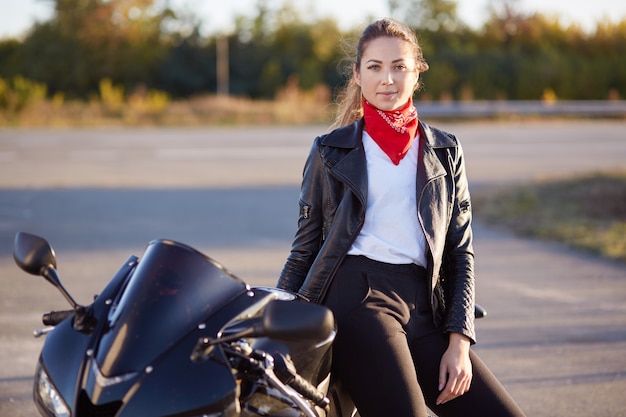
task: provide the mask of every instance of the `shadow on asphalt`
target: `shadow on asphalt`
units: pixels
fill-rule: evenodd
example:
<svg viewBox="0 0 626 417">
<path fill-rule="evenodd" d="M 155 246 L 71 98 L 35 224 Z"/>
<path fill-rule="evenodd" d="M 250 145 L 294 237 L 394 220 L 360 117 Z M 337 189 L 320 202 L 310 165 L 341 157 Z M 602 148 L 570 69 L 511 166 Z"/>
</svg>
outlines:
<svg viewBox="0 0 626 417">
<path fill-rule="evenodd" d="M 214 247 L 262 245 L 274 242 L 290 243 L 296 228 L 298 209 L 298 187 L 290 186 L 227 189 L 205 189 L 201 188 L 185 189 L 112 189 L 90 188 L 54 189 L 0 189 L 0 253 L 8 255 L 12 252 L 14 235 L 18 230 L 41 235 L 49 240 L 58 251 L 84 250 L 129 249 L 143 248 L 150 240 L 162 238 L 177 240 L 192 246 Z"/>
</svg>

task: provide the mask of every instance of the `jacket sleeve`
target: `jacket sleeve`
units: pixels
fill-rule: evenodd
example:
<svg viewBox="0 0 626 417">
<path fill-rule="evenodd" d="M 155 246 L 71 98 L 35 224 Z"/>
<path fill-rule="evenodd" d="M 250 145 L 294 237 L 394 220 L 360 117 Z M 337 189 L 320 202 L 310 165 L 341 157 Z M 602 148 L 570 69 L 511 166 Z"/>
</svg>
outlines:
<svg viewBox="0 0 626 417">
<path fill-rule="evenodd" d="M 322 208 L 323 194 L 323 166 L 319 150 L 319 142 L 320 138 L 316 138 L 305 163 L 299 201 L 299 214 L 297 230 L 292 245 L 291 251 L 278 280 L 277 287 L 297 293 L 306 278 L 307 274 L 319 251 L 323 240 L 323 212 Z"/>
<path fill-rule="evenodd" d="M 451 216 L 447 235 L 443 261 L 446 280 L 446 314 L 445 331 L 465 334 L 474 344 L 476 339 L 474 326 L 475 288 L 474 261 L 474 253 L 472 243 L 472 232 L 471 223 L 472 215 L 470 195 L 466 175 L 463 153 L 460 143 L 456 149 L 456 154 L 450 159 L 454 184 L 454 197 Z"/>
</svg>

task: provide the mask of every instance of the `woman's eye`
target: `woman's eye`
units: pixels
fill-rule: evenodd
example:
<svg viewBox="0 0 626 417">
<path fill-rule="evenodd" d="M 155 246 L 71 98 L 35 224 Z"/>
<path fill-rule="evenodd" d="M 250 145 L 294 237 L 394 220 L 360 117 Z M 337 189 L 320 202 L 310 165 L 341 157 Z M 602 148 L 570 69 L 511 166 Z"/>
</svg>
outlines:
<svg viewBox="0 0 626 417">
<path fill-rule="evenodd" d="M 381 67 L 377 64 L 373 64 L 369 66 L 368 65 L 368 69 L 372 70 L 376 70 L 380 68 Z"/>
</svg>

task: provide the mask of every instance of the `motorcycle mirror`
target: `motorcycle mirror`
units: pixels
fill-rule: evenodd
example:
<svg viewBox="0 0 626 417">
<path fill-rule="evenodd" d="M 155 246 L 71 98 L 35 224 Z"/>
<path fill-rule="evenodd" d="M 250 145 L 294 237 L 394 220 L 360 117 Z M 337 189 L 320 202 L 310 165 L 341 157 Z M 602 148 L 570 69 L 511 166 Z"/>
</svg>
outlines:
<svg viewBox="0 0 626 417">
<path fill-rule="evenodd" d="M 50 267 L 56 269 L 56 259 L 54 251 L 46 239 L 35 235 L 24 232 L 18 232 L 15 237 L 14 244 L 14 260 L 21 269 L 30 274 L 37 275 L 42 275 L 44 269 Z"/>
<path fill-rule="evenodd" d="M 322 340 L 329 337 L 334 327 L 334 319 L 331 311 L 327 308 L 317 304 L 309 303 L 302 301 L 295 301 L 273 300 L 265 308 L 260 332 L 264 336 L 282 340 L 317 339 Z"/>
<path fill-rule="evenodd" d="M 334 327 L 334 317 L 329 309 L 321 305 L 294 300 L 272 300 L 266 306 L 262 317 L 256 317 L 238 322 L 226 328 L 218 338 L 200 338 L 191 354 L 190 359 L 195 362 L 204 360 L 212 351 L 215 344 L 234 341 L 243 338 L 249 338 L 268 337 L 287 341 L 291 340 L 312 339 L 323 340 L 329 338 Z"/>
<path fill-rule="evenodd" d="M 56 268 L 56 257 L 53 249 L 46 239 L 39 236 L 23 232 L 18 232 L 15 237 L 14 244 L 14 260 L 21 269 L 30 274 L 39 275 L 43 277 L 58 289 L 75 310 L 81 307 L 71 296 L 63 286 L 59 278 Z"/>
</svg>

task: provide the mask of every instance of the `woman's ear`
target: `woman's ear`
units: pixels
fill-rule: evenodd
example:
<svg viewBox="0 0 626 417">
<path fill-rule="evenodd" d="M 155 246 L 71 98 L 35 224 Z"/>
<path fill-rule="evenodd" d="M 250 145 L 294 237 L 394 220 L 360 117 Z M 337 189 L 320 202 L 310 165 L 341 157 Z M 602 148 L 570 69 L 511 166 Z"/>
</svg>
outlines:
<svg viewBox="0 0 626 417">
<path fill-rule="evenodd" d="M 419 90 L 420 86 L 420 76 L 419 78 L 420 73 L 418 72 L 417 71 L 417 76 L 413 87 L 414 93 L 418 90 Z"/>
<path fill-rule="evenodd" d="M 360 74 L 357 68 L 356 62 L 354 65 L 353 63 L 353 78 L 355 82 L 358 86 L 361 86 Z"/>
</svg>

